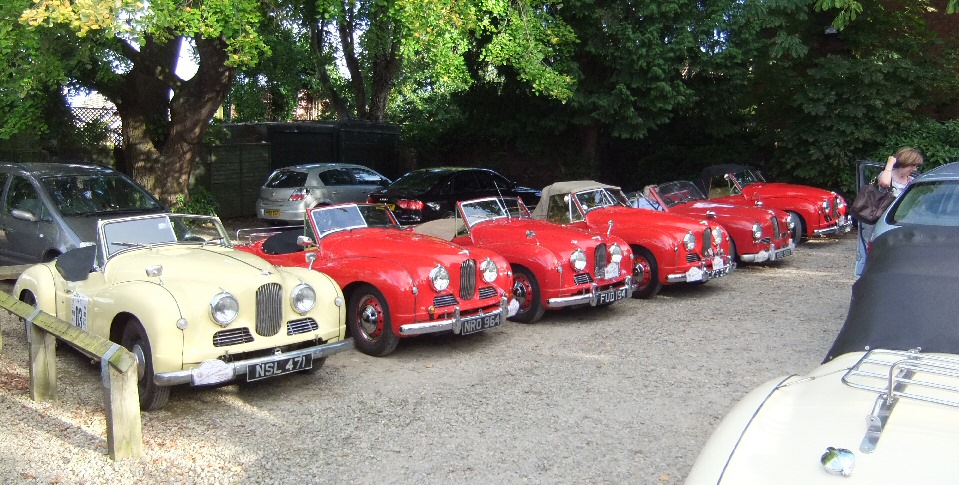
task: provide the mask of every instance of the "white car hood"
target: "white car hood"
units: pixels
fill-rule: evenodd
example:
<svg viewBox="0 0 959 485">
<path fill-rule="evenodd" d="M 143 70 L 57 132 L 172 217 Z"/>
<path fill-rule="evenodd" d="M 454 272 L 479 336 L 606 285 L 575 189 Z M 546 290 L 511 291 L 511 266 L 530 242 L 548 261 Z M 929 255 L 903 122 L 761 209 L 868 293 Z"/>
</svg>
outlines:
<svg viewBox="0 0 959 485">
<path fill-rule="evenodd" d="M 846 369 L 855 364 L 862 352 L 844 355 L 822 366 L 808 376 L 795 376 L 788 379 L 770 394 L 768 386 L 763 392 L 768 397 L 757 412 L 754 400 L 745 410 L 734 409 L 727 421 L 736 421 L 736 411 L 740 422 L 723 422 L 705 449 L 697 465 L 690 474 L 688 483 L 757 484 L 767 483 L 828 484 L 953 484 L 959 482 L 959 466 L 953 461 L 959 435 L 959 408 L 902 398 L 898 400 L 873 453 L 864 453 L 859 449 L 867 430 L 867 419 L 876 403 L 877 393 L 848 386 L 841 381 Z M 829 447 L 847 449 L 855 453 L 855 465 L 848 478 L 828 473 L 819 460 Z M 744 433 L 742 418 L 752 417 Z M 730 459 L 730 446 L 721 446 L 724 441 L 736 447 Z M 719 464 L 728 459 L 723 468 Z"/>
</svg>

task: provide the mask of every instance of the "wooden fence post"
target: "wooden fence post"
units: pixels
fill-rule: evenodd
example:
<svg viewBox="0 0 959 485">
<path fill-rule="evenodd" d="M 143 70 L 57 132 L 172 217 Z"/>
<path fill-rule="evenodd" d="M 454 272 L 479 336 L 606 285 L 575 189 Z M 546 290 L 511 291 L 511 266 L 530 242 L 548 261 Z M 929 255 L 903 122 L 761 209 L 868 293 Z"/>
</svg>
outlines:
<svg viewBox="0 0 959 485">
<path fill-rule="evenodd" d="M 43 329 L 33 324 L 27 320 L 27 332 L 29 348 L 29 369 L 31 398 L 36 401 L 51 401 L 57 399 L 56 368 L 56 358 L 55 351 L 56 337 Z"/>
<path fill-rule="evenodd" d="M 140 414 L 138 390 L 138 366 L 129 351 L 117 352 L 123 348 L 114 343 L 101 359 L 101 370 L 105 396 L 108 451 L 112 459 L 117 460 L 129 457 L 138 457 L 143 455 L 141 418 Z"/>
</svg>

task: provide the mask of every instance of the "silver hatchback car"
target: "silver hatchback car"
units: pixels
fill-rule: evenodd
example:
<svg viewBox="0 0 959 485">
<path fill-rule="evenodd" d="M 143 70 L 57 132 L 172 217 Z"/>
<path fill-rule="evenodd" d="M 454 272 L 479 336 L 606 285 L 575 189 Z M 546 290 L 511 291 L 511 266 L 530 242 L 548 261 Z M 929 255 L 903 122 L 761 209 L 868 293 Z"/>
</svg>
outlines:
<svg viewBox="0 0 959 485">
<path fill-rule="evenodd" d="M 94 241 L 98 219 L 169 211 L 158 200 L 128 176 L 104 166 L 58 163 L 0 163 L 0 264 L 26 264 L 51 261 L 62 253 Z"/>
<path fill-rule="evenodd" d="M 318 206 L 348 202 L 366 202 L 369 194 L 390 184 L 391 180 L 371 169 L 360 165 L 337 163 L 318 163 L 291 166 L 278 169 L 273 172 L 261 188 L 256 208 L 258 218 L 272 223 L 302 224 L 306 209 Z"/>
</svg>

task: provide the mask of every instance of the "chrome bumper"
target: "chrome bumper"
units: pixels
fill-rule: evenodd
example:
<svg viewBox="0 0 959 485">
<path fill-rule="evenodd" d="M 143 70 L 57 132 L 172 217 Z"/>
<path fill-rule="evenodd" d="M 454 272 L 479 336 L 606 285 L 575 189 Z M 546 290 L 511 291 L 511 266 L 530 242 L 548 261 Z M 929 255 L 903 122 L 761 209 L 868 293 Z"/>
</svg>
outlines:
<svg viewBox="0 0 959 485">
<path fill-rule="evenodd" d="M 409 336 L 440 332 L 451 331 L 455 334 L 460 334 L 462 322 L 465 319 L 474 318 L 480 316 L 500 315 L 501 320 L 508 317 L 508 300 L 505 296 L 501 298 L 499 309 L 492 312 L 462 317 L 458 306 L 454 308 L 454 316 L 450 319 L 438 320 L 420 323 L 414 323 L 401 325 L 399 329 L 400 336 Z"/>
<path fill-rule="evenodd" d="M 691 268 L 684 273 L 675 274 L 671 274 L 667 276 L 666 280 L 668 284 L 679 283 L 686 283 L 705 282 L 711 279 L 717 278 L 729 275 L 735 269 L 735 263 L 731 261 L 725 264 L 723 268 L 716 270 L 707 270 L 704 265 Z"/>
<path fill-rule="evenodd" d="M 754 254 L 745 254 L 739 255 L 743 262 L 752 263 L 759 263 L 767 261 L 776 261 L 781 259 L 794 253 L 795 249 L 795 245 L 791 240 L 788 246 L 780 248 L 771 247 L 769 251 L 764 250 Z"/>
<path fill-rule="evenodd" d="M 627 275 L 621 287 L 613 287 L 607 290 L 600 291 L 595 283 L 591 287 L 589 293 L 567 297 L 552 298 L 547 300 L 546 306 L 551 309 L 588 304 L 595 307 L 599 302 L 599 296 L 603 291 L 614 292 L 623 289 L 626 291 L 625 298 L 631 297 L 633 289 L 632 278 Z"/>
<path fill-rule="evenodd" d="M 821 236 L 833 234 L 848 233 L 852 227 L 852 216 L 841 216 L 838 220 L 835 226 L 823 229 L 814 230 L 813 233 L 816 236 Z"/>
<path fill-rule="evenodd" d="M 324 358 L 339 352 L 350 350 L 354 348 L 354 342 L 351 337 L 341 341 L 255 358 L 240 361 L 226 362 L 216 359 L 206 361 L 199 367 L 194 369 L 155 374 L 154 382 L 159 386 L 170 386 L 183 384 L 202 385 L 209 385 L 229 381 L 237 377 L 246 375 L 248 367 L 259 364 L 274 362 L 284 359 L 310 355 L 315 359 Z"/>
</svg>

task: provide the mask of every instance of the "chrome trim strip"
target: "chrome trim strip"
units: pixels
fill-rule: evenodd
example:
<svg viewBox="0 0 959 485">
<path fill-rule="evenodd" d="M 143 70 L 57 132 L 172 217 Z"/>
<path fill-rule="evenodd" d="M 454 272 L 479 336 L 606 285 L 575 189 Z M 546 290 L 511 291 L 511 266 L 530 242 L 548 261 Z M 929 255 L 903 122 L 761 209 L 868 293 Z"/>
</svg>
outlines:
<svg viewBox="0 0 959 485">
<path fill-rule="evenodd" d="M 818 229 L 813 231 L 814 236 L 819 236 L 850 232 L 852 225 L 852 220 L 850 216 L 840 217 L 835 226 L 823 229 Z"/>
<path fill-rule="evenodd" d="M 589 294 L 578 295 L 567 297 L 552 298 L 547 300 L 546 307 L 551 309 L 560 308 L 577 305 L 588 304 L 595 307 L 598 303 L 598 296 L 601 292 L 596 284 L 592 284 Z M 626 289 L 626 298 L 631 297 L 633 288 L 631 276 L 627 276 L 624 280 L 624 285 L 620 287 L 613 287 L 607 290 L 602 291 L 617 291 L 624 288 Z"/>
<path fill-rule="evenodd" d="M 277 361 L 283 359 L 311 354 L 314 359 L 323 358 L 344 351 L 354 349 L 354 341 L 351 337 L 338 342 L 320 345 L 283 353 L 228 363 L 232 368 L 233 378 L 246 374 L 247 368 L 252 365 Z M 156 374 L 154 380 L 158 386 L 170 386 L 184 384 L 193 384 L 193 369 L 187 370 Z"/>
<path fill-rule="evenodd" d="M 481 315 L 472 315 L 465 317 L 460 316 L 457 308 L 455 315 L 452 319 L 439 320 L 420 323 L 414 323 L 401 325 L 399 329 L 399 334 L 403 336 L 409 336 L 448 331 L 454 331 L 454 333 L 459 333 L 458 331 L 461 327 L 462 320 L 467 319 L 474 318 Z M 506 318 L 507 312 L 508 299 L 503 295 L 500 302 L 499 309 L 489 313 L 485 313 L 481 316 L 496 315 L 501 315 L 501 325 Z"/>
</svg>

